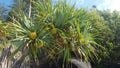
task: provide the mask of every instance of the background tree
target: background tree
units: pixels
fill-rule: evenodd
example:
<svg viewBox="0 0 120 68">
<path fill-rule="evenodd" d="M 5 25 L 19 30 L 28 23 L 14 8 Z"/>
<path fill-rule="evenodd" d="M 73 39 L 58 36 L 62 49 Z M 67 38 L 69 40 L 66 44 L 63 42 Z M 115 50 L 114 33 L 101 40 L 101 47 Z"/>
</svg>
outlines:
<svg viewBox="0 0 120 68">
<path fill-rule="evenodd" d="M 120 13 L 117 11 L 110 12 L 109 10 L 105 11 L 101 11 L 99 12 L 102 17 L 103 17 L 106 22 L 106 24 L 110 29 L 112 33 L 113 34 L 109 36 L 113 36 L 109 39 L 111 39 L 111 43 L 113 43 L 113 48 L 111 52 L 110 50 L 110 56 L 109 60 L 111 60 L 110 62 L 114 62 L 112 63 L 119 61 L 118 58 L 119 60 L 120 54 L 119 55 L 120 51 L 119 49 L 120 47 L 120 41 L 119 43 L 120 37 L 119 38 L 120 32 L 120 30 L 119 32 L 120 28 Z M 114 55 L 114 56 L 113 57 L 113 55 Z M 113 59 L 111 59 L 111 58 L 112 58 Z"/>
</svg>

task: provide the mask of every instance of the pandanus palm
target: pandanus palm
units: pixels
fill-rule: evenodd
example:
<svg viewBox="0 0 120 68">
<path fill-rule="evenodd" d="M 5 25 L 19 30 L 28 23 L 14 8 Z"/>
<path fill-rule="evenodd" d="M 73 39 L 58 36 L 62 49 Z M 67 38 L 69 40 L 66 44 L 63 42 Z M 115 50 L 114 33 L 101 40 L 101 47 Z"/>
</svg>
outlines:
<svg viewBox="0 0 120 68">
<path fill-rule="evenodd" d="M 14 53 L 14 54 L 18 52 L 16 51 L 18 51 L 24 48 L 25 47 L 29 48 L 29 54 L 35 57 L 33 58 L 36 59 L 38 58 L 37 53 L 41 51 L 40 50 L 44 49 L 45 50 L 47 50 L 43 47 L 45 46 L 47 49 L 48 45 L 51 46 L 52 40 L 51 33 L 47 24 L 43 23 L 40 23 L 34 22 L 31 20 L 29 20 L 25 15 L 22 19 L 21 17 L 21 22 L 19 22 L 15 20 L 15 22 L 13 23 L 7 23 L 6 28 L 7 29 L 9 34 L 11 38 L 11 42 L 13 42 L 13 44 L 22 43 L 18 45 L 18 50 L 17 48 L 15 52 Z M 46 51 L 44 51 L 46 52 L 48 51 Z"/>
<path fill-rule="evenodd" d="M 90 59 L 92 59 L 96 57 L 97 57 L 97 53 L 95 52 L 97 48 L 101 48 L 101 46 L 97 44 L 94 40 L 94 38 L 92 34 L 91 34 L 89 30 L 91 30 L 92 26 L 90 24 L 89 18 L 90 20 L 90 18 L 87 12 L 88 11 L 86 11 L 82 9 L 76 9 L 73 5 L 72 7 L 70 6 L 65 2 L 60 2 L 53 6 L 52 7 L 51 3 L 47 2 L 46 5 L 44 2 L 44 4 L 40 2 L 41 3 L 36 3 L 36 7 L 39 12 L 38 13 L 38 18 L 45 19 L 46 22 L 51 25 L 53 29 L 53 33 L 52 35 L 55 40 L 56 43 L 54 47 L 50 49 L 54 50 L 51 52 L 50 53 L 52 54 L 51 58 L 59 58 L 64 57 L 63 61 L 65 62 L 67 60 L 71 59 L 72 56 L 71 53 L 72 52 L 76 54 L 76 56 L 80 56 L 81 59 L 85 59 L 86 61 Z"/>
<path fill-rule="evenodd" d="M 23 47 L 27 47 L 26 46 L 29 48 L 29 52 L 30 56 L 31 54 L 33 55 L 35 60 L 38 59 L 42 59 L 38 57 L 44 53 L 46 57 L 42 57 L 42 58 L 47 59 L 51 59 L 54 61 L 63 57 L 63 63 L 70 61 L 71 61 L 72 55 L 74 52 L 75 56 L 79 56 L 80 59 L 84 59 L 86 61 L 92 59 L 97 56 L 97 53 L 95 52 L 98 46 L 100 49 L 100 47 L 94 40 L 92 36 L 89 31 L 89 29 L 92 27 L 88 24 L 90 23 L 85 17 L 89 18 L 89 16 L 87 16 L 87 11 L 85 11 L 82 9 L 76 9 L 73 5 L 72 7 L 65 2 L 60 2 L 55 5 L 53 5 L 51 0 L 50 0 L 46 2 L 44 1 L 37 2 L 32 3 L 34 4 L 34 9 L 33 7 L 34 12 L 34 16 L 30 18 L 32 19 L 27 18 L 27 16 L 23 15 L 24 16 L 20 17 L 19 21 L 15 20 L 15 23 L 7 23 L 6 29 L 7 27 L 9 35 L 12 36 L 12 41 L 21 41 L 22 43 L 18 48 L 16 51 L 17 51 Z M 84 12 L 84 16 L 83 14 Z"/>
</svg>

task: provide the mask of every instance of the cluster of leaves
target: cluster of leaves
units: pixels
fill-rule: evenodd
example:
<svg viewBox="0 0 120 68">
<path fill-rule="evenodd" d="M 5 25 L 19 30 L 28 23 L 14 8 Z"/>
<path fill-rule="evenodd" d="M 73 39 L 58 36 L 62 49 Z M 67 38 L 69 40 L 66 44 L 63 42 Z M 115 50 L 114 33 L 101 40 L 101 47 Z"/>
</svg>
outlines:
<svg viewBox="0 0 120 68">
<path fill-rule="evenodd" d="M 113 63 L 117 61 L 120 61 L 118 60 L 120 56 L 119 51 L 120 53 L 119 47 L 120 49 L 120 45 L 118 44 L 120 44 L 119 40 L 120 40 L 119 36 L 120 34 L 119 29 L 120 31 L 120 24 L 119 26 L 120 22 L 120 13 L 117 11 L 110 12 L 109 10 L 106 11 L 99 11 L 99 15 L 101 15 L 104 19 L 106 23 L 106 24 L 111 31 L 112 35 L 111 33 L 107 38 L 109 38 L 110 41 L 108 42 L 110 46 L 111 44 L 112 46 L 112 48 L 108 47 L 107 48 L 109 53 L 109 57 L 106 59 L 109 59 L 109 62 Z M 108 34 L 107 32 L 106 34 Z"/>
<path fill-rule="evenodd" d="M 64 1 L 61 1 L 54 5 L 53 5 L 51 0 L 47 1 L 46 3 L 46 1 L 32 2 L 33 5 L 32 12 L 33 13 L 30 19 L 25 12 L 21 11 L 22 10 L 18 11 L 21 13 L 16 14 L 16 16 L 13 20 L 12 22 L 6 23 L 5 22 L 5 26 L 2 26 L 7 30 L 3 30 L 6 31 L 8 33 L 8 37 L 12 39 L 10 40 L 14 45 L 18 45 L 18 49 L 15 50 L 14 54 L 16 53 L 24 47 L 28 47 L 29 49 L 29 56 L 33 56 L 34 60 L 39 59 L 37 60 L 44 59 L 51 59 L 55 61 L 63 57 L 63 63 L 66 61 L 70 61 L 71 57 L 72 59 L 73 52 L 75 56 L 86 61 L 93 60 L 96 58 L 98 58 L 97 50 L 99 49 L 100 51 L 103 47 L 102 46 L 96 43 L 94 38 L 96 34 L 92 34 L 95 28 L 94 26 L 98 25 L 99 23 L 95 25 L 91 25 L 91 23 L 98 19 L 93 18 L 96 20 L 91 19 L 91 15 L 92 17 L 93 15 L 88 14 L 91 13 L 83 9 L 76 9 L 74 5 L 72 6 L 71 6 Z M 40 58 L 41 56 L 45 56 L 41 58 Z"/>
<path fill-rule="evenodd" d="M 55 4 L 53 4 L 52 0 L 39 0 L 31 1 L 33 0 L 27 1 L 29 0 L 22 1 L 24 0 L 17 0 L 23 2 L 23 3 L 18 2 L 18 3 L 13 5 L 16 5 L 14 6 L 9 14 L 10 17 L 6 20 L 12 21 L 11 22 L 0 24 L 0 31 L 3 31 L 4 36 L 8 37 L 13 44 L 18 46 L 18 47 L 14 52 L 13 54 L 17 53 L 17 52 L 26 47 L 30 50 L 29 51 L 28 55 L 34 59 L 34 61 L 39 60 L 40 63 L 42 59 L 45 59 L 45 61 L 51 60 L 56 61 L 59 59 L 63 58 L 63 63 L 68 62 L 69 62 L 73 55 L 77 57 L 86 61 L 93 60 L 97 59 L 97 61 L 100 61 L 99 56 L 104 57 L 101 59 L 106 59 L 106 56 L 110 56 L 109 55 L 114 47 L 113 45 L 118 48 L 120 43 L 119 42 L 119 28 L 120 30 L 119 22 L 120 18 L 119 13 L 115 12 L 111 13 L 107 12 L 104 12 L 92 10 L 88 11 L 83 9 L 78 9 L 73 5 L 67 3 L 66 0 L 61 0 Z M 29 6 L 32 6 L 31 10 L 30 10 Z M 32 15 L 29 15 L 31 11 Z M 30 2 L 31 4 L 28 3 Z M 28 7 L 27 9 L 25 8 Z"/>
</svg>

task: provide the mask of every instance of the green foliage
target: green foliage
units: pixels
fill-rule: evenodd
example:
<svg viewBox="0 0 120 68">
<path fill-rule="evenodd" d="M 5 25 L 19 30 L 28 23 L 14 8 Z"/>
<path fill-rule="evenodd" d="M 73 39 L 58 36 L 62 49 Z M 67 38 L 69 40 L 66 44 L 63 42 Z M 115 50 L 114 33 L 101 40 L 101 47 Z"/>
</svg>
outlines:
<svg viewBox="0 0 120 68">
<path fill-rule="evenodd" d="M 102 27 L 102 25 L 98 25 L 101 23 L 97 23 L 99 16 L 95 17 L 94 17 L 95 15 L 88 14 L 93 12 L 89 12 L 83 9 L 76 9 L 74 5 L 72 6 L 63 1 L 58 2 L 56 5 L 53 5 L 51 0 L 47 1 L 46 1 L 32 2 L 33 5 L 32 10 L 33 13 L 30 19 L 27 14 L 25 12 L 21 11 L 16 14 L 16 17 L 18 18 L 14 18 L 12 23 L 6 23 L 6 31 L 11 39 L 10 41 L 15 45 L 18 45 L 18 47 L 13 54 L 17 53 L 20 50 L 25 47 L 28 47 L 29 49 L 29 56 L 33 56 L 34 58 L 34 60 L 47 59 L 54 60 L 52 61 L 57 61 L 57 59 L 59 59 L 63 57 L 63 63 L 65 63 L 67 61 L 68 64 L 72 57 L 72 53 L 74 53 L 77 58 L 79 55 L 79 58 L 84 60 L 86 61 L 98 59 L 98 55 L 97 51 L 99 48 L 99 52 L 102 49 L 104 49 L 103 46 L 99 45 L 100 41 L 96 43 L 97 39 L 95 38 L 97 37 L 96 34 L 101 34 L 97 33 L 99 28 L 97 30 L 96 27 L 97 26 Z M 43 55 L 45 55 L 46 56 L 41 58 L 39 57 Z M 91 17 L 91 16 L 93 16 L 92 20 Z M 96 30 L 96 32 L 92 32 L 95 31 Z M 16 11 L 15 13 L 17 13 Z M 92 24 L 93 22 L 93 26 Z M 64 64 L 63 67 L 64 68 Z M 101 19 L 100 20 L 101 22 Z"/>
<path fill-rule="evenodd" d="M 90 13 L 91 17 L 90 21 L 92 22 L 91 25 L 92 25 L 92 29 L 91 32 L 94 36 L 95 41 L 99 44 L 105 47 L 106 49 L 105 50 L 107 51 L 103 51 L 101 52 L 102 51 L 98 51 L 102 53 L 100 54 L 103 55 L 103 57 L 105 57 L 109 55 L 108 52 L 110 50 L 113 48 L 113 43 L 111 42 L 113 37 L 114 37 L 112 33 L 112 31 L 106 23 L 107 23 L 102 16 L 100 16 L 98 12 L 94 11 L 91 11 Z"/>
<path fill-rule="evenodd" d="M 119 43 L 120 44 L 119 40 L 120 40 L 119 36 L 120 34 L 119 29 L 120 31 L 120 13 L 117 11 L 110 12 L 108 11 L 100 11 L 99 14 L 103 17 L 106 22 L 106 24 L 108 27 L 109 28 L 110 28 L 112 34 L 108 37 L 110 40 L 110 42 L 107 42 L 112 45 L 112 49 L 109 48 L 111 47 L 106 47 L 110 50 L 108 50 L 110 54 L 109 59 L 111 63 L 114 62 L 119 61 L 115 59 L 118 58 L 119 58 L 120 54 L 119 53 L 120 51 L 118 50 L 120 47 Z"/>
<path fill-rule="evenodd" d="M 46 0 L 48 1 L 43 0 L 31 1 L 27 0 L 23 1 L 23 0 L 20 1 L 16 0 L 16 2 L 10 13 L 10 19 L 12 20 L 7 19 L 12 22 L 1 24 L 0 25 L 0 30 L 3 31 L 4 36 L 9 38 L 13 45 L 17 45 L 18 48 L 14 51 L 13 55 L 15 54 L 22 49 L 26 47 L 30 48 L 29 49 L 29 54 L 30 58 L 33 57 L 35 61 L 39 60 L 40 63 L 42 59 L 45 59 L 45 61 L 51 61 L 57 62 L 58 59 L 63 58 L 63 63 L 67 62 L 68 64 L 74 52 L 75 56 L 86 61 L 88 61 L 92 60 L 92 61 L 96 60 L 99 62 L 104 59 L 108 59 L 109 55 L 116 53 L 116 51 L 119 51 L 120 43 L 119 44 L 120 36 L 119 38 L 120 32 L 119 34 L 120 26 L 120 22 L 119 24 L 120 19 L 119 12 L 116 12 L 110 13 L 107 11 L 100 11 L 90 10 L 88 11 L 84 9 L 79 9 L 75 8 L 75 5 L 71 5 L 67 3 L 66 4 L 66 0 L 62 0 L 55 4 L 52 3 L 52 0 Z M 31 10 L 31 16 L 29 16 L 30 12 L 30 10 L 25 8 L 28 7 L 29 9 L 29 6 L 32 6 Z M 31 2 L 31 5 L 28 4 Z M 98 57 L 102 57 L 101 59 Z M 64 68 L 64 64 L 63 67 Z"/>
</svg>

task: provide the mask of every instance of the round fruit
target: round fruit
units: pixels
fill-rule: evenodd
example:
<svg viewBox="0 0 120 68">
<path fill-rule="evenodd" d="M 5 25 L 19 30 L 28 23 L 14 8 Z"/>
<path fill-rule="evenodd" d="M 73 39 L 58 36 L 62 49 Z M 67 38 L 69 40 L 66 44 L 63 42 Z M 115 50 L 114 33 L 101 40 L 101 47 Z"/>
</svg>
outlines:
<svg viewBox="0 0 120 68">
<path fill-rule="evenodd" d="M 30 32 L 29 35 L 30 38 L 34 40 L 34 38 L 35 40 L 37 36 L 36 32 Z"/>
<path fill-rule="evenodd" d="M 45 45 L 44 44 L 42 41 L 38 43 L 38 47 L 41 48 Z"/>
<path fill-rule="evenodd" d="M 56 28 L 52 28 L 52 32 L 50 33 L 55 34 L 57 33 L 57 32 Z"/>
<path fill-rule="evenodd" d="M 84 38 L 80 38 L 80 42 L 83 43 L 85 42 Z"/>
</svg>

